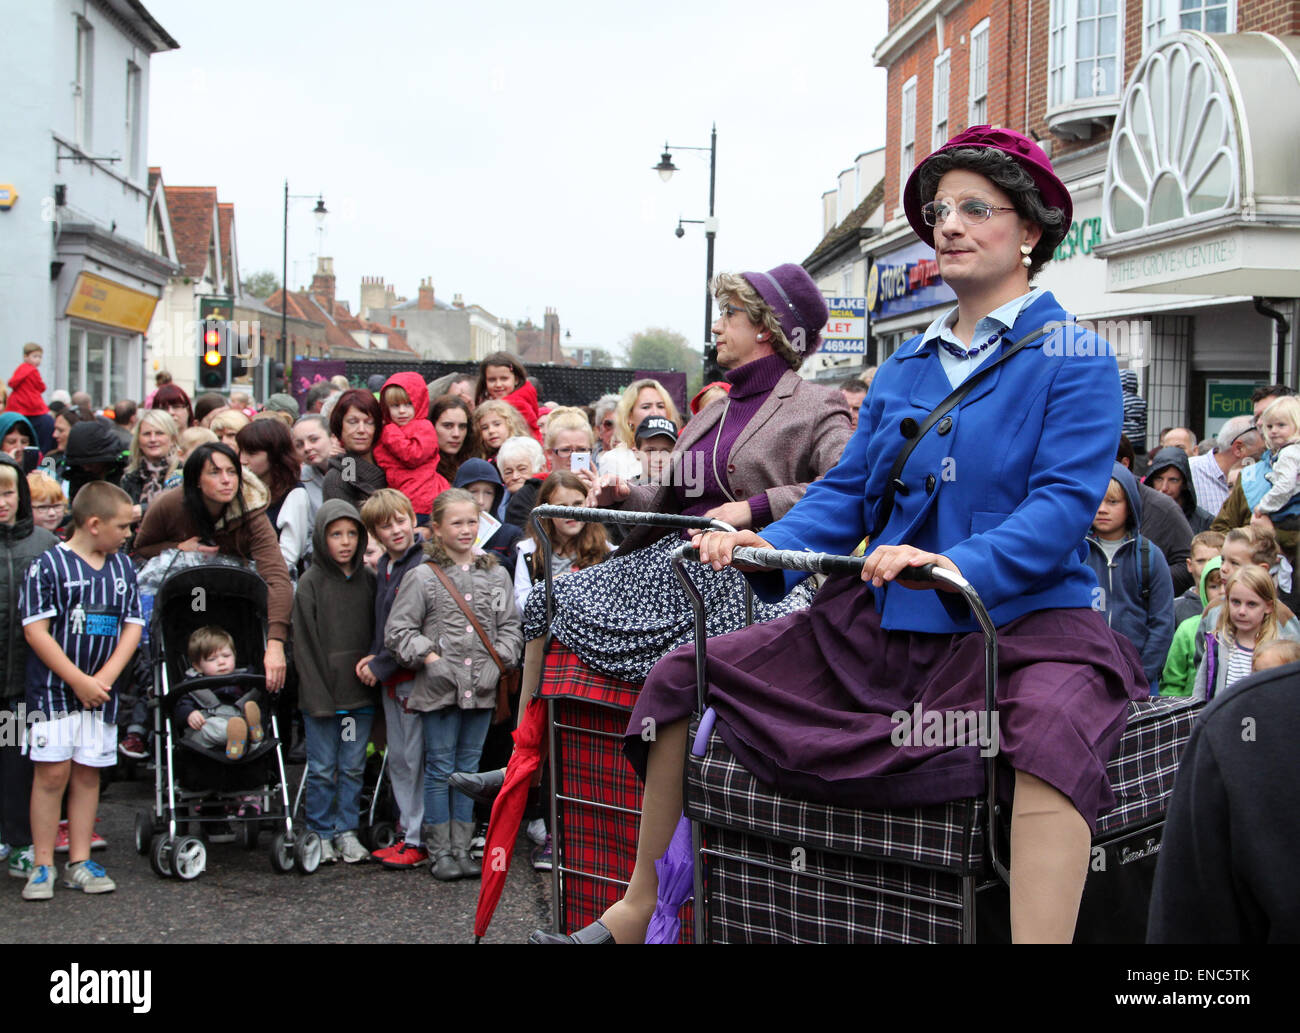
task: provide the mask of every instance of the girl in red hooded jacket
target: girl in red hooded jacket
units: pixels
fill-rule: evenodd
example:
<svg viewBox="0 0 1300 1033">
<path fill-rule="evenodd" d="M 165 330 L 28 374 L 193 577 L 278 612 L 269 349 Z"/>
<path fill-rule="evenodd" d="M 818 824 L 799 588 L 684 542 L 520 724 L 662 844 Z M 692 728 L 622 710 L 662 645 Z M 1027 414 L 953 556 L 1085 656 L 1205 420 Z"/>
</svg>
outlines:
<svg viewBox="0 0 1300 1033">
<path fill-rule="evenodd" d="M 375 463 L 385 471 L 388 486 L 406 494 L 422 524 L 426 523 L 435 497 L 450 486 L 447 479 L 436 470 L 440 458 L 436 430 L 428 418 L 429 405 L 427 385 L 416 372 L 402 372 L 393 375 L 385 383 L 380 393 L 380 404 L 384 419 L 384 426 L 373 453 Z"/>
<path fill-rule="evenodd" d="M 485 400 L 503 400 L 519 411 L 534 438 L 541 443 L 542 437 L 538 422 L 539 404 L 536 389 L 528 382 L 526 369 L 517 357 L 507 352 L 496 352 L 481 360 L 475 394 L 475 405 L 481 404 Z"/>
</svg>

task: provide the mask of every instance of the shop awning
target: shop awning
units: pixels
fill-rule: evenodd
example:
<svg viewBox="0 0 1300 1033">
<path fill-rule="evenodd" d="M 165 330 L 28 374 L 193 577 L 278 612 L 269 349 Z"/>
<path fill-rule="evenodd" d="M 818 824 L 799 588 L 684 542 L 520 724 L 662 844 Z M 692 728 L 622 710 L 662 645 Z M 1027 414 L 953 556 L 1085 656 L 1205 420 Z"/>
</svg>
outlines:
<svg viewBox="0 0 1300 1033">
<path fill-rule="evenodd" d="M 1214 35 L 1185 30 L 1161 40 L 1142 60 L 1128 85 L 1112 136 L 1103 195 L 1104 241 L 1093 250 L 1107 261 L 1107 291 L 1126 291 L 1300 297 L 1300 37 L 1250 33 Z"/>
</svg>

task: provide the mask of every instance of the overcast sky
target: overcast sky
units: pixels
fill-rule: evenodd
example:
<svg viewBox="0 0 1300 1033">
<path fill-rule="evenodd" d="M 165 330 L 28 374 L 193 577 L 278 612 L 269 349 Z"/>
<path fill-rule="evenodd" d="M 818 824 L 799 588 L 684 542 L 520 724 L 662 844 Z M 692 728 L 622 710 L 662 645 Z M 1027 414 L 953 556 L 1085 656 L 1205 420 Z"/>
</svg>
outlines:
<svg viewBox="0 0 1300 1033">
<path fill-rule="evenodd" d="M 708 214 L 708 152 L 674 151 L 679 172 L 665 185 L 652 170 L 665 143 L 708 147 L 711 123 L 718 126 L 716 270 L 738 271 L 802 261 L 821 238 L 820 197 L 858 154 L 883 144 L 886 77 L 869 56 L 886 31 L 885 2 L 609 3 L 460 3 L 324 0 L 308 5 L 228 0 L 216 7 L 180 0 L 145 0 L 147 8 L 182 47 L 153 57 L 148 155 L 170 185 L 216 185 L 221 200 L 235 203 L 241 274 L 281 267 L 282 181 L 296 194 L 322 194 L 330 212 L 321 250 L 334 258 L 339 295 L 357 309 L 361 276 L 381 276 L 412 298 L 422 277 L 431 277 L 440 298 L 459 294 L 499 316 L 540 322 L 546 307 L 555 307 L 573 343 L 615 348 L 633 332 L 655 324 L 681 331 L 697 349 L 703 344 L 705 242 L 699 225 L 675 238 L 676 220 Z M 309 281 L 317 248 L 311 201 L 294 201 L 290 208 L 289 279 L 295 288 Z"/>
</svg>

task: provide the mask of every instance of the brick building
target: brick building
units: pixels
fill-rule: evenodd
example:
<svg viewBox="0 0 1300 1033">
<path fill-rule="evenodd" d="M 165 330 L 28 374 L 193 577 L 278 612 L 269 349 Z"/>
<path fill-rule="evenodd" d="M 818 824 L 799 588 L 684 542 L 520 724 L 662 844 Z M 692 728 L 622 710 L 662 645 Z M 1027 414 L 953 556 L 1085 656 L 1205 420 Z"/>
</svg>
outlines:
<svg viewBox="0 0 1300 1033">
<path fill-rule="evenodd" d="M 361 287 L 361 305 L 363 313 L 376 324 L 401 333 L 414 353 L 425 359 L 449 361 L 476 361 L 495 351 L 517 352 L 515 329 L 509 321 L 499 318 L 479 305 L 466 305 L 458 293 L 449 303 L 436 295 L 432 278 L 421 279 L 416 299 L 397 298 L 394 289 L 378 277 L 363 277 Z"/>
<path fill-rule="evenodd" d="M 1071 192 L 1075 211 L 1069 234 L 1034 284 L 1052 290 L 1068 310 L 1101 324 L 1123 363 L 1135 367 L 1150 406 L 1149 432 L 1180 422 L 1209 434 L 1236 410 L 1254 382 L 1297 381 L 1297 356 L 1268 309 L 1295 325 L 1300 279 L 1282 257 L 1299 242 L 1300 153 L 1299 91 L 1294 55 L 1300 48 L 1300 4 L 1235 0 L 1031 0 L 1010 4 L 981 0 L 889 0 L 889 32 L 872 55 L 888 76 L 883 231 L 865 246 L 873 259 L 868 283 L 875 357 L 882 359 L 953 304 L 953 295 L 937 276 L 931 248 L 917 241 L 901 210 L 901 191 L 911 169 L 935 147 L 970 125 L 989 124 L 1019 130 L 1040 142 Z"/>
</svg>

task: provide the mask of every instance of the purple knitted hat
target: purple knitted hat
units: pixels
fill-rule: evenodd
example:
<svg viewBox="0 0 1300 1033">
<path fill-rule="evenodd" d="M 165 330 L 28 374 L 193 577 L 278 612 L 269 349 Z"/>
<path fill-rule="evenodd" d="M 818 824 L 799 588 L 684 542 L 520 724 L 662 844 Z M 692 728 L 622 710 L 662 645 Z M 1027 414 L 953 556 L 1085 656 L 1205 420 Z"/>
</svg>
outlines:
<svg viewBox="0 0 1300 1033">
<path fill-rule="evenodd" d="M 1001 151 L 1019 163 L 1034 181 L 1044 204 L 1061 209 L 1064 214 L 1062 237 L 1072 223 L 1072 201 L 1068 190 L 1055 173 L 1050 160 L 1038 144 L 1028 137 L 1013 130 L 980 125 L 971 127 L 955 136 L 931 153 L 912 170 L 905 187 L 903 197 L 904 208 L 910 224 L 921 240 L 933 247 L 933 228 L 927 225 L 921 215 L 920 171 L 930 158 L 941 152 L 958 148 L 985 147 Z"/>
<path fill-rule="evenodd" d="M 829 317 L 829 311 L 820 290 L 803 267 L 797 264 L 785 263 L 765 272 L 744 272 L 740 275 L 751 285 L 775 313 L 787 340 L 797 353 L 806 358 L 818 349 L 821 339 L 820 335 Z"/>
</svg>

